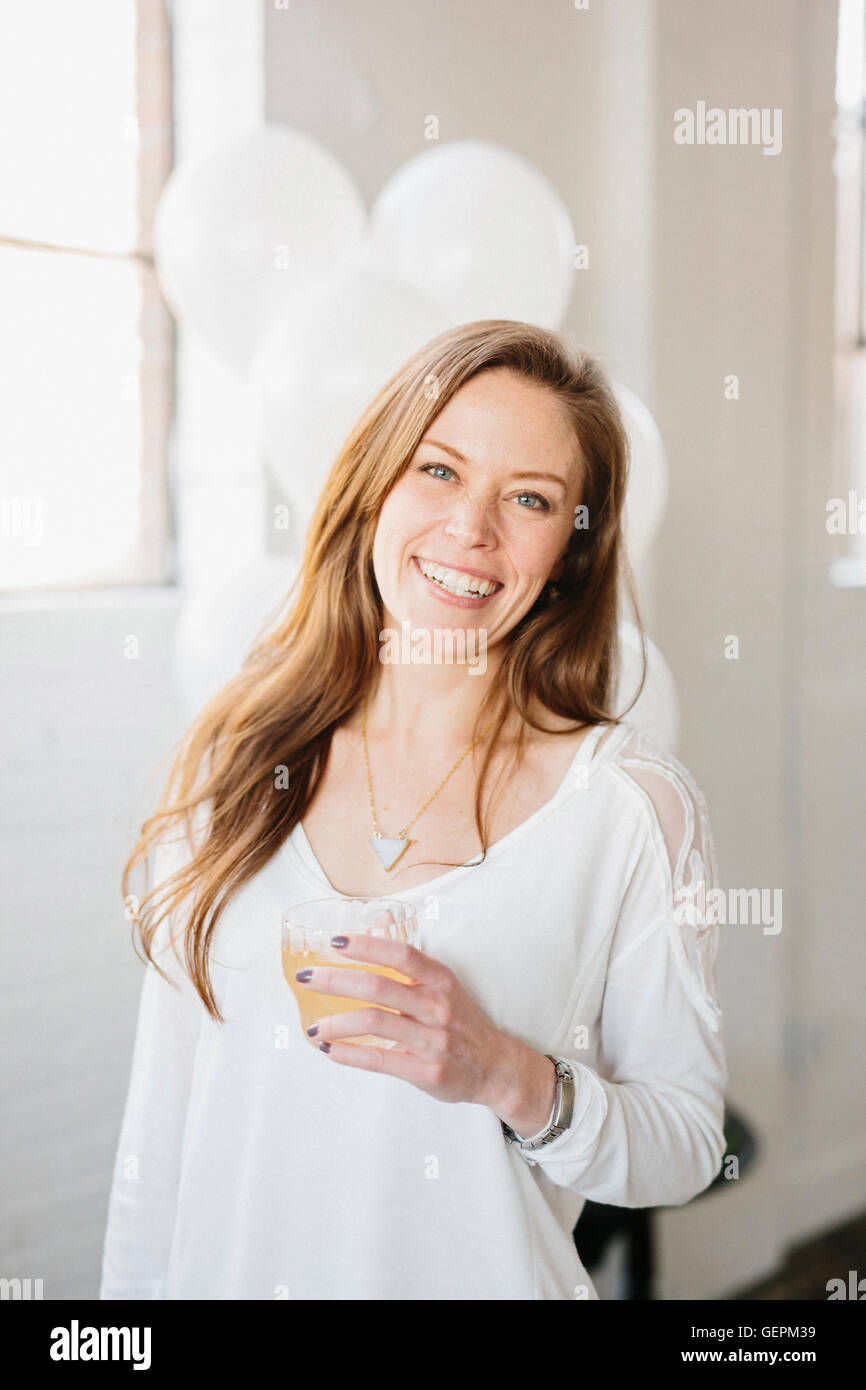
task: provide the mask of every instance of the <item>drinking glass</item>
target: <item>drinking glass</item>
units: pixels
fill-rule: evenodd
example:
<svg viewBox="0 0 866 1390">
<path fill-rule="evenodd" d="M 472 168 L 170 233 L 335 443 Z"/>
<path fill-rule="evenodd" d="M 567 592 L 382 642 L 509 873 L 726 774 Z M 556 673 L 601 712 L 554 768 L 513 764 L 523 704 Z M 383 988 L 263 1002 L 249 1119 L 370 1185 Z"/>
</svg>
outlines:
<svg viewBox="0 0 866 1390">
<path fill-rule="evenodd" d="M 296 972 L 309 967 L 326 966 L 380 974 L 402 983 L 412 983 L 411 978 L 390 967 L 347 959 L 341 950 L 330 946 L 331 936 L 362 933 L 419 946 L 419 932 L 415 907 L 398 899 L 376 898 L 335 899 L 329 898 L 299 903 L 286 910 L 282 918 L 281 944 L 283 973 L 298 1005 L 301 1025 L 308 1042 L 318 1049 L 318 1039 L 307 1037 L 307 1029 L 316 1021 L 330 1015 L 374 1007 L 386 1008 L 371 1001 L 320 992 L 295 980 Z M 369 1034 L 338 1039 L 356 1044 L 379 1046 L 390 1049 L 397 1046 L 396 1041 Z M 386 1012 L 400 1012 L 391 1007 Z"/>
</svg>

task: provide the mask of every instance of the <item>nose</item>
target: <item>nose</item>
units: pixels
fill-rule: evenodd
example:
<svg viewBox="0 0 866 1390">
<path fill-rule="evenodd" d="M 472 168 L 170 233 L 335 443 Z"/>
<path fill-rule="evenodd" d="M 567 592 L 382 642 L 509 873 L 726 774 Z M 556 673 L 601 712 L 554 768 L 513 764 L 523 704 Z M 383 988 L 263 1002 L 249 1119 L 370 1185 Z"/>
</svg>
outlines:
<svg viewBox="0 0 866 1390">
<path fill-rule="evenodd" d="M 454 540 L 462 547 L 493 546 L 497 543 L 490 506 L 480 497 L 473 499 L 465 495 L 455 501 L 449 518 L 444 528 L 446 535 Z"/>
</svg>

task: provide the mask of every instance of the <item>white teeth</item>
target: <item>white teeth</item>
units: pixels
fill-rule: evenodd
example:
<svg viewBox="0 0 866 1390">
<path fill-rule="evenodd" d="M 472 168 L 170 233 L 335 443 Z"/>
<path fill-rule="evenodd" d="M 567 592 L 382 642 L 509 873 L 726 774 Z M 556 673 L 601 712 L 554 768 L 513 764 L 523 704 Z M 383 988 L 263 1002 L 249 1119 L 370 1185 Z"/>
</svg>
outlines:
<svg viewBox="0 0 866 1390">
<path fill-rule="evenodd" d="M 419 559 L 418 564 L 425 576 L 437 582 L 448 591 L 458 596 L 465 595 L 469 592 L 485 597 L 496 591 L 497 584 L 423 560 Z"/>
</svg>

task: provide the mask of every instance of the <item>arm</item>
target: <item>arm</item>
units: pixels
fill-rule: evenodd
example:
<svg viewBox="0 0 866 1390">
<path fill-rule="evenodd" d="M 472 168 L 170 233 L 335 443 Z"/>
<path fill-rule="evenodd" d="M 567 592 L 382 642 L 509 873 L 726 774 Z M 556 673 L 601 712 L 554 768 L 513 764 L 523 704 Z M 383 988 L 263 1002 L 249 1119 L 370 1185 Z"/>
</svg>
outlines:
<svg viewBox="0 0 866 1390">
<path fill-rule="evenodd" d="M 168 934 L 178 932 L 168 916 L 158 927 L 152 954 L 175 983 L 169 983 L 148 965 L 141 992 L 130 1080 L 118 1145 L 109 1202 L 99 1299 L 160 1299 L 173 1233 L 184 1128 L 197 1040 L 206 1012 L 191 982 L 181 968 L 182 945 L 171 946 Z M 159 883 L 178 867 L 176 847 L 158 847 L 155 856 L 155 883 Z"/>
<path fill-rule="evenodd" d="M 558 1185 L 573 1188 L 588 1199 L 629 1207 L 683 1204 L 706 1188 L 718 1172 L 724 1153 L 723 1115 L 726 1068 L 715 980 L 718 927 L 707 921 L 704 893 L 716 886 L 716 860 L 705 804 L 687 774 L 675 760 L 649 756 L 643 743 L 643 756 L 624 761 L 624 772 L 634 779 L 635 794 L 646 798 L 647 830 L 624 896 L 614 934 L 600 1018 L 596 1020 L 598 1069 L 562 1052 L 575 1073 L 575 1103 L 571 1127 L 550 1144 L 522 1157 Z M 528 1113 L 530 1091 L 512 1093 L 512 1111 Z"/>
</svg>

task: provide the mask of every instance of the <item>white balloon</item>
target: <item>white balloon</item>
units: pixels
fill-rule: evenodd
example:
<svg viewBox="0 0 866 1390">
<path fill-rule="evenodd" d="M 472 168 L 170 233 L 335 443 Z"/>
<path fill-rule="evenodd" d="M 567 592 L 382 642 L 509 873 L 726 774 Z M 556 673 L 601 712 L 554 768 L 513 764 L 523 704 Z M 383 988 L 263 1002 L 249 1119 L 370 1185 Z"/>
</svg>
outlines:
<svg viewBox="0 0 866 1390">
<path fill-rule="evenodd" d="M 260 559 L 198 586 L 188 595 L 177 620 L 173 645 L 173 668 L 182 705 L 189 719 L 194 718 L 211 697 L 238 672 L 255 638 L 276 620 L 299 567 L 298 561 L 267 554 Z"/>
<path fill-rule="evenodd" d="M 182 164 L 171 174 L 158 204 L 154 230 L 156 271 L 167 299 L 179 319 L 188 321 L 227 363 L 244 374 L 255 347 L 267 327 L 311 281 L 331 274 L 351 256 L 365 233 L 366 215 L 360 194 L 346 170 L 325 146 L 299 130 L 266 124 L 196 161 Z"/>
<path fill-rule="evenodd" d="M 331 466 L 348 433 L 378 391 L 411 354 L 447 327 L 447 314 L 418 291 L 364 268 L 351 268 L 314 289 L 266 333 L 254 357 L 250 376 L 259 415 L 262 445 L 272 474 L 286 499 L 291 502 L 302 530 L 306 526 Z"/>
<path fill-rule="evenodd" d="M 658 647 L 647 636 L 647 678 L 642 692 L 632 709 L 625 715 L 624 710 L 638 689 L 642 668 L 640 636 L 636 625 L 624 620 L 619 623 L 621 665 L 619 681 L 613 707 L 615 712 L 644 732 L 658 744 L 660 748 L 675 756 L 679 741 L 679 707 L 674 678 Z"/>
<path fill-rule="evenodd" d="M 548 180 L 526 160 L 507 149 L 485 141 L 455 141 L 436 146 L 410 159 L 390 177 L 376 200 L 371 213 L 371 237 L 383 264 L 391 273 L 424 290 L 447 306 L 453 325 L 486 318 L 518 319 L 553 329 L 560 325 L 570 297 L 576 236 L 566 208 Z"/>
<path fill-rule="evenodd" d="M 668 475 L 663 441 L 652 415 L 640 398 L 622 384 L 614 382 L 613 388 L 618 400 L 630 443 L 631 467 L 624 508 L 623 525 L 629 558 L 633 566 L 638 565 L 648 552 L 665 510 L 668 494 Z"/>
</svg>

